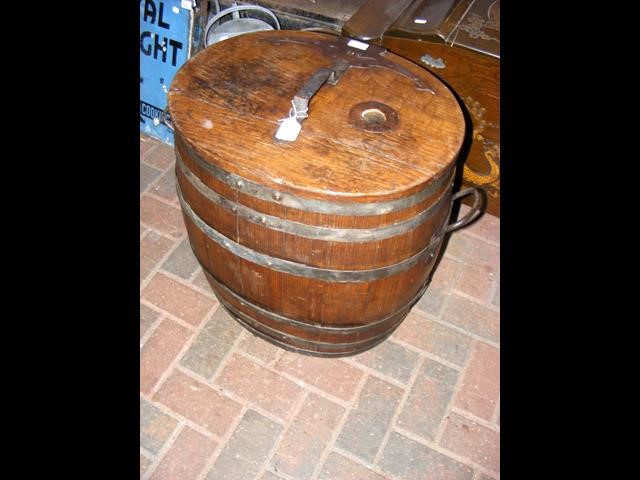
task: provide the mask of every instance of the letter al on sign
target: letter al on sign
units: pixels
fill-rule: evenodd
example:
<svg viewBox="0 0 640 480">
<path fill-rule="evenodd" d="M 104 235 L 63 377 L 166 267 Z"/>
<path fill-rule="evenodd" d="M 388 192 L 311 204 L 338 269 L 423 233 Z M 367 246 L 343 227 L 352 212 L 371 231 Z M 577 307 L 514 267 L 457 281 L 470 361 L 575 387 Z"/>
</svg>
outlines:
<svg viewBox="0 0 640 480">
<path fill-rule="evenodd" d="M 141 0 L 140 5 L 140 131 L 173 146 L 173 133 L 162 121 L 160 114 L 167 104 L 167 94 L 175 73 L 189 57 L 195 46 L 199 44 L 199 37 L 206 18 L 206 10 L 207 2 L 196 2 L 199 4 L 194 10 L 191 3 L 178 0 Z M 188 3 L 189 9 L 184 6 Z"/>
</svg>

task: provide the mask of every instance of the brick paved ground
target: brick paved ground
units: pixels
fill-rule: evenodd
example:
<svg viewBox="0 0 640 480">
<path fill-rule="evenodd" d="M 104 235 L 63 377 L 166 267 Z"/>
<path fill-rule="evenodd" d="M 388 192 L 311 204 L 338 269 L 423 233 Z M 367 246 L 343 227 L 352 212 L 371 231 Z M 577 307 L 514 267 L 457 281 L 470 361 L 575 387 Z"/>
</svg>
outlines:
<svg viewBox="0 0 640 480">
<path fill-rule="evenodd" d="M 482 480 L 499 478 L 500 403 L 499 398 L 499 251 L 499 219 L 487 215 L 470 228 L 454 234 L 428 291 L 390 339 L 369 352 L 346 359 L 320 359 L 288 353 L 246 332 L 219 307 L 190 249 L 174 189 L 172 148 L 141 136 L 140 303 L 140 476 L 146 479 L 364 480 L 369 479 Z"/>
</svg>

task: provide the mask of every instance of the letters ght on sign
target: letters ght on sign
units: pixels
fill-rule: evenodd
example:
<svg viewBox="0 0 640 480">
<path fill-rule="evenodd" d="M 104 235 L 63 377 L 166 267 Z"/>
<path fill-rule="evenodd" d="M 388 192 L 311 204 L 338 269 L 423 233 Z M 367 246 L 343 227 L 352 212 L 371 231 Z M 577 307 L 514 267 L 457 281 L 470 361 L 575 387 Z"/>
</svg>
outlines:
<svg viewBox="0 0 640 480">
<path fill-rule="evenodd" d="M 155 59 L 167 64 L 167 59 L 170 58 L 172 66 L 176 66 L 178 51 L 183 48 L 183 43 L 174 39 L 159 35 L 151 31 L 143 31 L 140 35 L 140 48 L 142 53 L 147 56 L 151 56 Z M 151 0 L 144 0 L 143 21 L 169 31 L 170 29 L 170 24 L 165 17 L 165 6 L 164 2 Z"/>
</svg>

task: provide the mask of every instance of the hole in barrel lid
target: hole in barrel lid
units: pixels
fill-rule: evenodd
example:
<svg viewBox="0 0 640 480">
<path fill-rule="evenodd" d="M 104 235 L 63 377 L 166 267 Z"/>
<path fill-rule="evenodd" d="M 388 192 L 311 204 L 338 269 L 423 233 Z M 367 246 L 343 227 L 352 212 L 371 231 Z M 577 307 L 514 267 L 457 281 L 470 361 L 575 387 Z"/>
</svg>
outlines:
<svg viewBox="0 0 640 480">
<path fill-rule="evenodd" d="M 381 125 L 385 122 L 387 118 L 385 114 L 380 109 L 376 108 L 369 108 L 362 111 L 361 117 L 366 124 L 370 126 L 377 126 Z"/>
</svg>

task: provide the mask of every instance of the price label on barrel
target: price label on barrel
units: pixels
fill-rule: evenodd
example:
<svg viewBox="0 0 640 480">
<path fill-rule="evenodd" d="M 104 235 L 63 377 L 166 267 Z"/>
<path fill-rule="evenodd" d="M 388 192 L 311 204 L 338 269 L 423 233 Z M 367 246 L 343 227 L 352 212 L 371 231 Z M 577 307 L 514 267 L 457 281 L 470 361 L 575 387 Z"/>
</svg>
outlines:
<svg viewBox="0 0 640 480">
<path fill-rule="evenodd" d="M 275 135 L 275 139 L 286 141 L 295 141 L 297 138 L 301 129 L 301 125 L 295 117 L 288 117 L 281 123 Z"/>
</svg>

